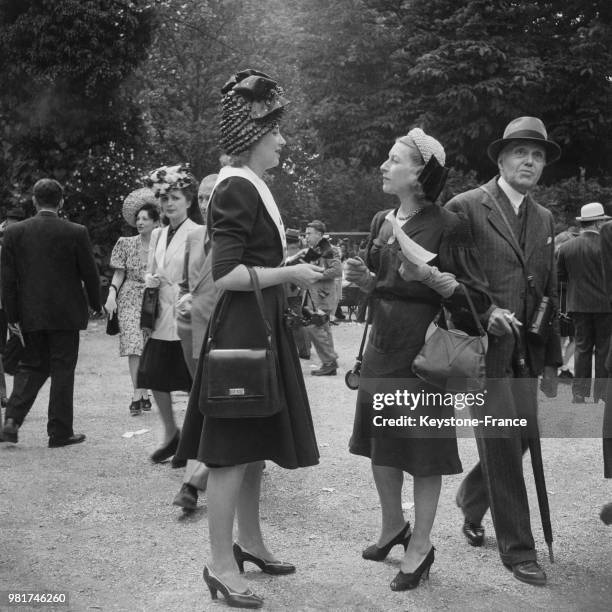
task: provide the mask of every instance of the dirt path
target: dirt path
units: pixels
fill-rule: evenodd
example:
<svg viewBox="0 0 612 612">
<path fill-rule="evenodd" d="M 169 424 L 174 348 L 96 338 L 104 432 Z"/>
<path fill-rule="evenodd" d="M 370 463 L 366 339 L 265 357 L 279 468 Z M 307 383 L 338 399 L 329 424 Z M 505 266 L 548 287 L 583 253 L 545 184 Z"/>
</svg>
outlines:
<svg viewBox="0 0 612 612">
<path fill-rule="evenodd" d="M 321 454 L 320 466 L 289 472 L 270 463 L 264 475 L 262 514 L 264 530 L 272 550 L 299 567 L 294 576 L 275 578 L 254 571 L 247 574 L 253 590 L 265 597 L 265 610 L 358 610 L 363 611 L 428 610 L 610 610 L 612 606 L 612 530 L 598 520 L 599 505 L 612 499 L 612 485 L 603 478 L 600 439 L 544 439 L 543 446 L 555 538 L 556 564 L 548 563 L 539 520 L 535 513 L 532 522 L 540 559 L 550 579 L 547 588 L 536 588 L 517 582 L 499 561 L 490 517 L 485 518 L 486 544 L 479 550 L 468 546 L 459 532 L 461 516 L 453 501 L 461 476 L 445 478 L 433 538 L 437 554 L 430 581 L 412 592 L 394 593 L 387 587 L 398 568 L 400 547 L 383 564 L 361 560 L 361 550 L 378 536 L 379 507 L 367 460 L 347 454 L 355 397 L 343 384 L 344 369 L 352 364 L 362 329 L 356 324 L 343 324 L 333 329 L 342 365 L 342 376 L 320 378 L 309 376 L 310 364 L 303 362 Z M 85 444 L 59 449 L 46 448 L 46 388 L 21 429 L 19 445 L 0 444 L 0 589 L 43 589 L 69 591 L 70 606 L 56 610 L 96 610 L 180 612 L 227 609 L 223 604 L 211 602 L 200 573 L 207 557 L 208 541 L 205 496 L 196 514 L 186 519 L 170 502 L 181 484 L 182 470 L 148 464 L 147 457 L 157 445 L 161 427 L 155 411 L 137 418 L 128 416 L 130 385 L 126 361 L 117 358 L 117 341 L 104 335 L 102 324 L 94 324 L 83 334 L 77 375 L 75 431 L 88 434 Z M 460 452 L 465 470 L 470 468 L 477 457 L 473 439 L 460 439 Z M 560 387 L 560 407 L 571 409 L 568 387 Z M 178 418 L 184 414 L 187 397 L 176 396 Z M 151 431 L 126 439 L 121 434 L 143 428 Z M 537 512 L 535 493 L 529 476 L 531 507 Z M 410 481 L 404 494 L 407 507 L 411 505 Z M 598 412 L 591 404 L 576 409 Z M 547 399 L 542 404 L 549 409 L 556 405 Z"/>
</svg>

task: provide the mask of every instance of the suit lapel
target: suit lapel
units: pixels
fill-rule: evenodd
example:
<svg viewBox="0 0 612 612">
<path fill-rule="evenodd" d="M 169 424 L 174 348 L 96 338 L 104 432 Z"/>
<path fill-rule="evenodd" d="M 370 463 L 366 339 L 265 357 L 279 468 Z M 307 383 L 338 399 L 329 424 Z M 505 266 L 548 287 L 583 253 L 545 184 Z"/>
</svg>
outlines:
<svg viewBox="0 0 612 612">
<path fill-rule="evenodd" d="M 542 230 L 546 230 L 546 226 L 542 217 L 541 212 L 535 202 L 528 196 L 529 209 L 528 211 L 526 232 L 525 241 L 525 261 L 529 260 L 539 242 L 546 241 L 549 236 Z"/>
<path fill-rule="evenodd" d="M 188 217 L 177 230 L 170 243 L 165 250 L 164 263 L 167 263 L 179 250 L 184 253 L 186 238 L 195 225 Z M 165 228 L 164 246 L 167 242 L 167 238 L 168 228 Z"/>
<path fill-rule="evenodd" d="M 506 240 L 515 252 L 522 265 L 525 266 L 525 257 L 508 219 L 503 216 L 504 214 L 498 185 L 495 178 L 479 188 L 486 193 L 488 197 L 483 203 L 488 209 L 488 221 L 500 235 L 505 240 Z"/>
</svg>

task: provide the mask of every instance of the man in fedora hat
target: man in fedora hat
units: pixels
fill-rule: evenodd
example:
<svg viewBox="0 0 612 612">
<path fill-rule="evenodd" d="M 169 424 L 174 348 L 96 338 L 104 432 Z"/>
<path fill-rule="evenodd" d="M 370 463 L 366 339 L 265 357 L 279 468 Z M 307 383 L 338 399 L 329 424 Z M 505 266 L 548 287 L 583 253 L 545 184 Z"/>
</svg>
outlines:
<svg viewBox="0 0 612 612">
<path fill-rule="evenodd" d="M 562 363 L 558 328 L 555 321 L 544 340 L 532 337 L 526 331 L 544 297 L 549 297 L 556 309 L 557 295 L 554 256 L 554 221 L 551 213 L 535 202 L 531 195 L 546 165 L 560 158 L 560 147 L 548 138 L 543 122 L 536 117 L 519 117 L 508 124 L 502 137 L 488 146 L 488 155 L 500 173 L 484 185 L 456 196 L 446 205 L 450 210 L 460 213 L 469 220 L 475 243 L 479 246 L 493 304 L 486 317 L 489 345 L 486 361 L 487 398 L 483 407 L 473 409 L 476 417 L 486 416 L 535 419 L 537 402 L 537 376 L 544 370 L 546 379 L 554 379 L 557 367 Z M 542 585 L 546 584 L 546 575 L 538 563 L 530 523 L 529 505 L 523 474 L 522 458 L 527 446 L 527 432 L 521 426 L 494 430 L 481 426 L 475 432 L 480 461 L 465 478 L 457 494 L 457 503 L 464 515 L 463 533 L 472 546 L 481 546 L 484 540 L 483 517 L 490 506 L 501 559 L 517 579 L 530 584 Z M 512 382 L 519 372 L 516 367 L 515 332 L 521 336 L 531 377 L 527 380 L 527 387 Z"/>
<path fill-rule="evenodd" d="M 586 397 L 590 397 L 593 353 L 595 357 L 595 380 L 593 386 L 593 396 L 596 404 L 600 398 L 605 400 L 607 377 L 605 362 L 609 347 L 612 330 L 612 308 L 605 290 L 604 273 L 602 264 L 600 227 L 612 217 L 605 214 L 602 204 L 594 202 L 582 206 L 580 216 L 575 218 L 580 224 L 580 233 L 578 237 L 561 245 L 558 255 L 558 281 L 567 283 L 567 310 L 572 316 L 575 332 L 575 368 L 572 390 L 574 403 L 584 403 Z"/>
</svg>

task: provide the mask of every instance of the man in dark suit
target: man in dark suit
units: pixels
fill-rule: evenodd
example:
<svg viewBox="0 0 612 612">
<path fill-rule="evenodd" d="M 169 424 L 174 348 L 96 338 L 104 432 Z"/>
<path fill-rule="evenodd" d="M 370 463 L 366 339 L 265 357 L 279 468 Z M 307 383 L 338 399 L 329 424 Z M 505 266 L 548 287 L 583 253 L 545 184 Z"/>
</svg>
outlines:
<svg viewBox="0 0 612 612">
<path fill-rule="evenodd" d="M 581 216 L 576 218 L 580 223 L 580 236 L 560 246 L 557 261 L 559 282 L 567 282 L 567 310 L 572 316 L 575 332 L 575 371 L 572 383 L 573 403 L 584 403 L 586 397 L 590 397 L 593 352 L 595 356 L 595 380 L 593 386 L 593 393 L 595 404 L 601 399 L 605 400 L 607 378 L 605 366 L 612 330 L 612 308 L 605 290 L 604 273 L 601 256 L 601 237 L 598 229 L 611 217 L 604 214 L 603 206 L 599 203 L 595 202 L 582 206 Z"/>
<path fill-rule="evenodd" d="M 487 379 L 487 399 L 483 407 L 474 411 L 479 419 L 485 416 L 535 419 L 537 410 L 537 376 L 544 370 L 545 378 L 554 380 L 556 369 L 561 363 L 560 341 L 555 321 L 544 341 L 525 333 L 543 297 L 549 297 L 555 307 L 557 298 L 554 256 L 554 226 L 552 214 L 534 201 L 530 194 L 537 184 L 545 165 L 560 158 L 559 146 L 548 139 L 544 124 L 537 118 L 521 117 L 507 125 L 502 139 L 494 141 L 488 148 L 488 156 L 498 166 L 499 175 L 480 187 L 458 195 L 447 204 L 448 208 L 466 217 L 470 222 L 475 242 L 481 251 L 481 262 L 489 283 L 489 290 L 493 303 L 488 319 L 489 345 L 486 361 Z M 485 535 L 480 521 L 490 506 L 502 563 L 511 568 L 516 578 L 529 584 L 544 585 L 547 577 L 538 563 L 531 529 L 528 500 L 523 474 L 523 454 L 527 447 L 527 431 L 521 427 L 491 428 L 482 427 L 475 431 L 480 461 L 464 480 L 457 494 L 457 503 L 464 513 L 463 532 L 471 545 L 481 546 Z M 532 378 L 517 382 L 515 339 L 512 327 L 519 330 Z"/>
<path fill-rule="evenodd" d="M 12 393 L 8 401 L 5 424 L 2 433 L 4 441 L 17 443 L 18 431 L 47 378 L 51 377 L 47 430 L 49 437 L 49 447 L 60 447 L 85 441 L 85 434 L 73 434 L 73 400 L 74 374 L 78 356 L 79 330 L 86 328 L 88 321 L 88 305 L 83 289 L 84 284 L 90 306 L 98 313 L 101 309 L 98 273 L 86 227 L 58 218 L 58 212 L 63 202 L 63 189 L 57 181 L 50 179 L 41 179 L 34 186 L 32 198 L 38 213 L 33 217 L 6 229 L 1 262 L 1 275 L 3 302 L 10 330 L 23 336 L 25 348 L 17 368 Z"/>
</svg>

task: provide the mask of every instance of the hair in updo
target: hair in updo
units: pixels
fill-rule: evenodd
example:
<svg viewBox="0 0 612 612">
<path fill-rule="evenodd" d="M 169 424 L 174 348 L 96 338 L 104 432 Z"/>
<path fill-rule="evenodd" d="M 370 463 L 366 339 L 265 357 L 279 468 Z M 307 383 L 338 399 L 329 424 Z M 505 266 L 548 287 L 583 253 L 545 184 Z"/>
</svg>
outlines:
<svg viewBox="0 0 612 612">
<path fill-rule="evenodd" d="M 150 220 L 157 222 L 160 218 L 160 213 L 158 208 L 156 205 L 147 202 L 140 207 L 136 212 L 133 219 L 137 219 L 140 212 L 145 211 L 147 214 Z"/>
</svg>

